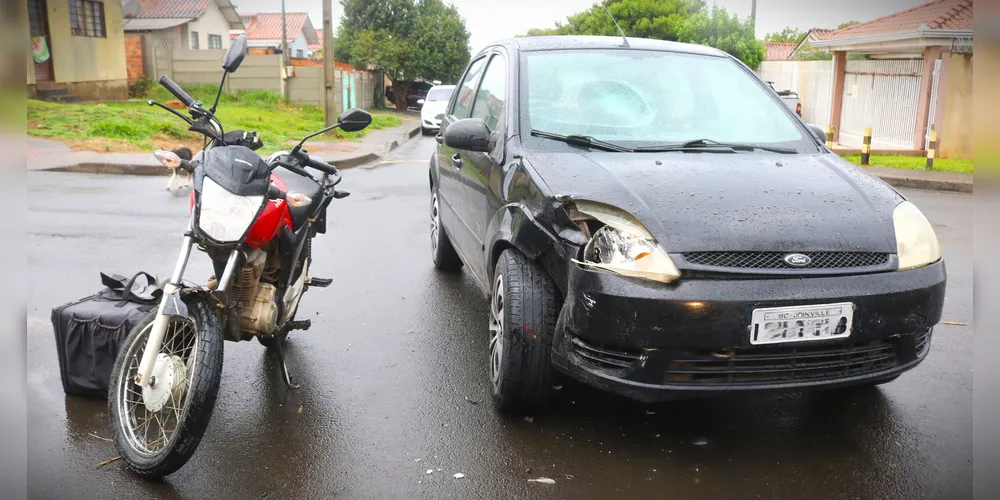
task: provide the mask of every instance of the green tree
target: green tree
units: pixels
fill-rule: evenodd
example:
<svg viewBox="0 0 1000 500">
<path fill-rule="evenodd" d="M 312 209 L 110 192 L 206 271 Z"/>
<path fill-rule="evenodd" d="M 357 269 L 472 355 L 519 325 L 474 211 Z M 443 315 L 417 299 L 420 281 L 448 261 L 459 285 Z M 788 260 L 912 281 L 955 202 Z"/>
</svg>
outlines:
<svg viewBox="0 0 1000 500">
<path fill-rule="evenodd" d="M 841 29 L 855 25 L 861 23 L 858 21 L 847 21 L 849 22 L 842 23 L 838 25 L 837 29 Z"/>
<path fill-rule="evenodd" d="M 764 58 L 766 50 L 762 42 L 756 39 L 754 33 L 754 25 L 749 17 L 742 20 L 735 14 L 730 16 L 724 8 L 713 6 L 711 13 L 704 11 L 696 13 L 687 19 L 679 31 L 678 41 L 706 45 L 722 50 L 739 59 L 752 69 L 756 69 Z"/>
<path fill-rule="evenodd" d="M 798 43 L 807 35 L 808 31 L 803 31 L 790 27 L 785 27 L 781 32 L 770 33 L 766 34 L 764 39 L 766 42 L 787 43 Z"/>
<path fill-rule="evenodd" d="M 756 39 L 749 18 L 741 21 L 737 16 L 729 16 L 725 9 L 716 7 L 707 12 L 704 0 L 604 0 L 589 9 L 569 16 L 566 23 L 558 23 L 552 28 L 532 29 L 528 31 L 528 36 L 551 35 L 591 35 L 618 36 L 618 31 L 602 6 L 607 7 L 628 37 L 647 38 L 709 45 L 725 51 L 740 59 L 754 69 L 764 57 L 765 49 L 762 43 Z"/>
<path fill-rule="evenodd" d="M 406 109 L 406 97 L 411 81 L 418 78 L 431 80 L 456 81 L 470 59 L 469 34 L 464 22 L 453 5 L 445 5 L 442 0 L 340 0 L 344 9 L 334 46 L 336 59 L 359 67 L 372 67 L 383 70 L 392 83 L 394 101 L 397 109 Z"/>
</svg>

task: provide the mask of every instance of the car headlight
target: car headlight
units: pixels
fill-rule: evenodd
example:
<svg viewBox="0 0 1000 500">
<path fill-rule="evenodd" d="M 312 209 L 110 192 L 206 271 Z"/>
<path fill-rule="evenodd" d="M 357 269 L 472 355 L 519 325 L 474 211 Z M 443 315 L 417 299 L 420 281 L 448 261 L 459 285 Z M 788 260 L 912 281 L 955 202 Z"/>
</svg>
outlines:
<svg viewBox="0 0 1000 500">
<path fill-rule="evenodd" d="M 665 251 L 639 221 L 626 212 L 604 205 L 585 202 L 575 202 L 575 210 L 605 224 L 595 232 L 583 251 L 584 261 L 574 260 L 581 265 L 605 270 L 626 276 L 643 278 L 667 283 L 677 280 L 680 276 L 680 272 Z"/>
<path fill-rule="evenodd" d="M 198 225 L 202 232 L 214 240 L 224 243 L 238 241 L 246 232 L 253 222 L 264 200 L 264 196 L 242 196 L 231 193 L 206 176 L 203 181 L 202 190 L 200 196 L 200 210 L 198 220 Z"/>
<path fill-rule="evenodd" d="M 941 259 L 942 253 L 938 239 L 930 223 L 917 207 L 908 201 L 904 201 L 894 209 L 893 218 L 899 264 L 898 270 L 905 270 L 925 266 Z"/>
</svg>

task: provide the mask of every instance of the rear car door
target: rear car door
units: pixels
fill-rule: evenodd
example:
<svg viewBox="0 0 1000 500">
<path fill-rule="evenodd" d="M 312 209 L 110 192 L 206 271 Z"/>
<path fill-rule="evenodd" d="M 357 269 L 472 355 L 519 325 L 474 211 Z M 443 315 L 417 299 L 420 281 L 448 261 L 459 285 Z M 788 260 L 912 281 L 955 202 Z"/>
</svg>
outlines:
<svg viewBox="0 0 1000 500">
<path fill-rule="evenodd" d="M 477 255 L 470 264 L 471 269 L 486 283 L 488 279 L 484 242 L 486 238 L 486 231 L 492 215 L 488 199 L 489 185 L 492 170 L 501 166 L 504 159 L 504 149 L 506 122 L 505 118 L 507 94 L 507 62 L 504 54 L 498 52 L 491 56 L 488 63 L 474 100 L 471 117 L 481 119 L 491 133 L 491 138 L 496 147 L 490 152 L 458 151 L 463 164 L 461 175 L 466 186 L 465 193 L 466 197 L 463 201 L 463 216 L 472 228 L 473 244 L 478 251 Z"/>
<path fill-rule="evenodd" d="M 473 61 L 468 68 L 460 83 L 456 88 L 448 109 L 442 121 L 439 132 L 435 139 L 438 143 L 437 150 L 439 205 L 442 221 L 453 244 L 465 261 L 475 260 L 476 253 L 470 253 L 470 247 L 474 247 L 472 229 L 466 220 L 464 205 L 466 197 L 462 173 L 463 164 L 460 160 L 459 152 L 443 143 L 443 135 L 449 125 L 461 119 L 470 117 L 476 93 L 487 58 L 483 56 Z"/>
</svg>

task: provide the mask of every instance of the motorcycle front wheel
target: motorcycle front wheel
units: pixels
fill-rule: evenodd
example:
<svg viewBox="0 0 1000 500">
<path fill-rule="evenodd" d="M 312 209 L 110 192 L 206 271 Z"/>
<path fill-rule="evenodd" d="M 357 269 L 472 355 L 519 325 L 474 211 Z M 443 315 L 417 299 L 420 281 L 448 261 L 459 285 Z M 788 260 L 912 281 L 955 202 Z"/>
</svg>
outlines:
<svg viewBox="0 0 1000 500">
<path fill-rule="evenodd" d="M 189 318 L 169 317 L 165 335 L 153 369 L 154 383 L 142 389 L 133 382 L 155 317 L 153 313 L 134 328 L 122 345 L 113 369 L 108 399 L 110 423 L 114 432 L 114 441 L 124 462 L 129 469 L 144 477 L 159 478 L 175 472 L 189 460 L 204 434 L 213 411 L 220 384 L 223 358 L 223 337 L 220 323 L 212 305 L 206 298 L 192 295 L 183 299 L 189 310 Z"/>
</svg>

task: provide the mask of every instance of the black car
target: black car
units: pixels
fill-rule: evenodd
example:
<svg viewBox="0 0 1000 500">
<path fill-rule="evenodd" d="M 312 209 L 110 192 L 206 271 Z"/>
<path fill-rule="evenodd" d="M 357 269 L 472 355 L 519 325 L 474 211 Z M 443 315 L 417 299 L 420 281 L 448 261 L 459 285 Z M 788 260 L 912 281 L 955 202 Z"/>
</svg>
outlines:
<svg viewBox="0 0 1000 500">
<path fill-rule="evenodd" d="M 495 43 L 474 57 L 448 104 L 429 169 L 433 262 L 438 269 L 454 271 L 466 266 L 490 297 L 488 366 L 496 405 L 503 411 L 538 409 L 548 401 L 555 369 L 584 383 L 643 401 L 737 391 L 786 390 L 886 383 L 920 363 L 928 354 L 933 326 L 940 321 L 947 278 L 936 233 L 921 212 L 890 186 L 825 149 L 823 130 L 802 122 L 750 69 L 726 53 L 707 47 L 659 41 L 597 37 L 529 37 Z"/>
</svg>

